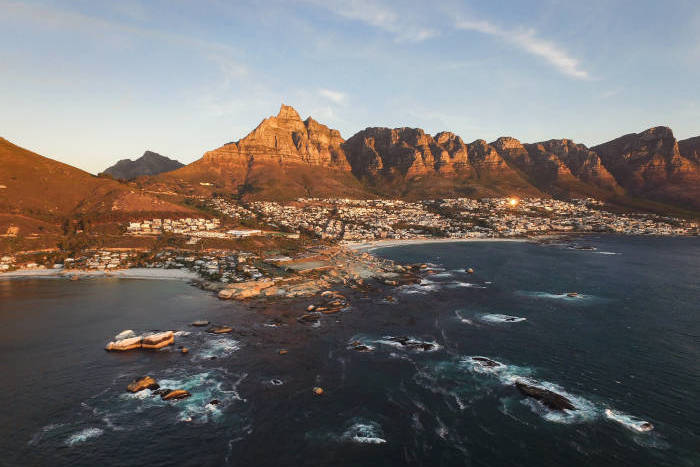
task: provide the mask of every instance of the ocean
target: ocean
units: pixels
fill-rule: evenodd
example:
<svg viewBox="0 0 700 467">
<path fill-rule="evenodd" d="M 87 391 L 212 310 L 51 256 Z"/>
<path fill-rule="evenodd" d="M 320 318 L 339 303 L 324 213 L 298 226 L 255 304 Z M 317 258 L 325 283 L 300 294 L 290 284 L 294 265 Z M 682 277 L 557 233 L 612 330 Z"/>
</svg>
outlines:
<svg viewBox="0 0 700 467">
<path fill-rule="evenodd" d="M 373 292 L 346 291 L 351 307 L 307 325 L 295 320 L 314 299 L 246 304 L 223 301 L 182 281 L 96 278 L 77 281 L 53 279 L 0 280 L 0 392 L 0 465 L 93 466 L 241 465 L 388 466 L 400 465 L 461 466 L 695 466 L 700 465 L 700 279 L 700 239 L 589 236 L 558 244 L 488 242 L 409 245 L 375 249 L 372 253 L 406 263 L 428 263 L 431 272 L 422 283 L 394 288 L 381 286 Z M 123 329 L 178 331 L 175 345 L 159 351 L 105 352 L 104 345 Z M 143 374 L 153 376 L 163 387 L 189 389 L 192 397 L 168 403 L 148 391 L 126 393 L 126 384 Z M 556 411 L 518 390 L 516 381 L 565 396 L 577 410 Z M 232 334 L 213 335 L 189 324 L 199 318 L 234 327 Z M 313 387 L 322 387 L 323 395 L 314 395 Z M 177 346 L 191 350 L 183 355 Z"/>
</svg>

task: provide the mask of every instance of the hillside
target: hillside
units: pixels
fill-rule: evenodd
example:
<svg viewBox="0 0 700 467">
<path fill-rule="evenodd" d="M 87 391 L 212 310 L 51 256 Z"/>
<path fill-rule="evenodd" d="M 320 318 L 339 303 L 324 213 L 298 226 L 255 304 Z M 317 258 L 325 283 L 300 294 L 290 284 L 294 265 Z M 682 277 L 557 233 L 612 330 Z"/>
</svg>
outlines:
<svg viewBox="0 0 700 467">
<path fill-rule="evenodd" d="M 40 225 L 55 225 L 69 218 L 88 215 L 97 218 L 109 219 L 132 215 L 137 212 L 163 212 L 186 213 L 192 210 L 137 191 L 128 186 L 107 178 L 97 177 L 68 165 L 42 156 L 15 145 L 0 137 L 0 215 L 0 232 L 4 233 L 9 225 L 22 224 L 29 230 Z"/>
<path fill-rule="evenodd" d="M 137 178 L 141 176 L 152 175 L 156 175 L 175 170 L 184 166 L 181 162 L 174 160 L 151 151 L 145 151 L 141 157 L 135 160 L 125 159 L 119 161 L 114 165 L 106 169 L 102 174 L 107 174 L 116 179 L 129 181 Z"/>
</svg>

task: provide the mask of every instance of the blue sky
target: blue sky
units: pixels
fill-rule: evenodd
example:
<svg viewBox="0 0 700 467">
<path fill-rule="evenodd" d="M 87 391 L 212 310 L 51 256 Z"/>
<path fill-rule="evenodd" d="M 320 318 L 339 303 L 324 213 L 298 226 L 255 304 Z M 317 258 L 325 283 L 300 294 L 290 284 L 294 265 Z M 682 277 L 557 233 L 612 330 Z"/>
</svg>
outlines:
<svg viewBox="0 0 700 467">
<path fill-rule="evenodd" d="M 340 131 L 345 138 L 368 126 L 418 126 L 433 134 L 442 130 L 454 131 L 468 141 L 509 135 L 526 142 L 566 137 L 589 146 L 656 125 L 669 125 L 679 139 L 700 135 L 700 2 L 693 0 L 643 0 L 435 1 L 303 0 L 273 1 L 174 0 L 160 1 L 26 1 L 0 0 L 0 135 L 26 148 L 95 173 L 119 159 L 139 157 L 146 148 L 189 163 L 208 150 L 243 137 L 283 102 Z"/>
</svg>

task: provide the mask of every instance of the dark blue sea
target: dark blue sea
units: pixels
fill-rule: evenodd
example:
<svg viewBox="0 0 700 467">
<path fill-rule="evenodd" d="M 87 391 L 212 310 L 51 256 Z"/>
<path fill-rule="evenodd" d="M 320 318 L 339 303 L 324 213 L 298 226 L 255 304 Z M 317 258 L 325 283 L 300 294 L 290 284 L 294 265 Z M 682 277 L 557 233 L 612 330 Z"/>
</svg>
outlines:
<svg viewBox="0 0 700 467">
<path fill-rule="evenodd" d="M 0 466 L 220 466 L 401 466 L 699 466 L 700 456 L 700 238 L 630 238 L 609 236 L 580 238 L 558 244 L 489 242 L 426 244 L 377 249 L 374 254 L 409 263 L 428 263 L 431 273 L 419 284 L 394 288 L 377 285 L 373 292 L 346 291 L 351 307 L 337 314 L 323 316 L 317 324 L 301 324 L 296 319 L 314 299 L 244 304 L 223 301 L 184 282 L 101 278 L 77 281 L 42 279 L 0 281 Z M 123 330 L 178 330 L 175 345 L 159 351 L 106 352 L 103 345 Z M 165 402 L 147 390 L 131 395 L 125 385 L 140 375 L 151 375 L 164 387 L 189 389 L 191 398 Z M 517 380 L 567 397 L 576 410 L 556 411 L 516 389 Z M 188 324 L 199 318 L 234 327 L 234 333 L 216 336 Z M 324 395 L 314 395 L 313 387 L 323 387 Z"/>
</svg>

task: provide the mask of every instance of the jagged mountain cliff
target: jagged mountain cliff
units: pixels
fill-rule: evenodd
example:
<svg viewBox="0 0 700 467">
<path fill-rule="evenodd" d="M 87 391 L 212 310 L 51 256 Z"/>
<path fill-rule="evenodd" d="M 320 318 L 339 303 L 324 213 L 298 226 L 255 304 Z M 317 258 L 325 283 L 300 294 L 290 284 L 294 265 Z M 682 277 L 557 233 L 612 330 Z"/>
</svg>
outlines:
<svg viewBox="0 0 700 467">
<path fill-rule="evenodd" d="M 223 192 L 254 199 L 288 199 L 304 196 L 371 196 L 352 174 L 343 147 L 344 141 L 338 130 L 330 129 L 310 118 L 302 121 L 298 113 L 290 106 L 282 105 L 277 115 L 266 118 L 249 134 L 237 142 L 229 143 L 206 153 L 202 158 L 178 170 L 158 176 L 148 182 L 152 186 L 189 193 Z"/>
<path fill-rule="evenodd" d="M 155 175 L 175 170 L 184 166 L 181 162 L 174 160 L 151 151 L 146 150 L 141 157 L 135 160 L 125 159 L 119 161 L 114 165 L 106 169 L 102 174 L 107 174 L 116 179 L 123 180 L 132 180 L 144 175 Z"/>
<path fill-rule="evenodd" d="M 696 161 L 682 156 L 678 144 L 670 128 L 664 127 L 655 127 L 638 134 L 629 134 L 592 148 L 600 157 L 603 163 L 619 184 L 631 195 L 691 207 L 696 209 L 700 208 L 700 167 Z M 692 147 L 692 141 L 687 146 Z"/>
</svg>

